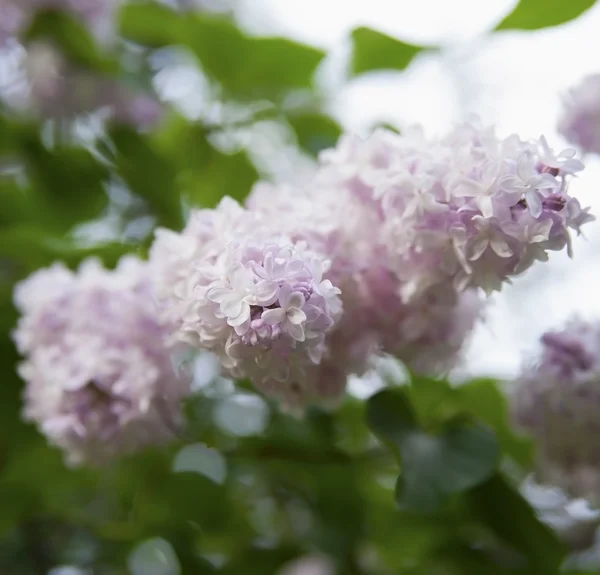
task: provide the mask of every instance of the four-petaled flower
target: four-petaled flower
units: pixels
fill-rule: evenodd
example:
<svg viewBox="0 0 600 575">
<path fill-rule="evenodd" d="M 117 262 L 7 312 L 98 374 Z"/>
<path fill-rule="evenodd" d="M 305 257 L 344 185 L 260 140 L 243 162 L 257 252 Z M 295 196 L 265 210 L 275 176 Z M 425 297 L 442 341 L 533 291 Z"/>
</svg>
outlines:
<svg viewBox="0 0 600 575">
<path fill-rule="evenodd" d="M 456 197 L 472 197 L 484 217 L 489 218 L 494 215 L 493 199 L 501 200 L 502 199 L 510 205 L 518 201 L 514 194 L 510 194 L 510 190 L 504 190 L 504 196 L 500 195 L 499 193 L 506 178 L 502 176 L 503 168 L 500 162 L 490 161 L 484 165 L 481 171 L 481 178 L 477 180 L 467 177 L 460 179 L 452 191 L 452 195 Z"/>
<path fill-rule="evenodd" d="M 525 200 L 531 214 L 534 218 L 538 218 L 542 214 L 543 208 L 542 199 L 538 191 L 541 189 L 555 189 L 559 185 L 555 177 L 548 173 L 539 173 L 536 169 L 534 156 L 531 152 L 525 151 L 517 162 L 516 171 L 516 176 L 510 176 L 504 179 L 503 185 L 508 186 L 508 190 L 513 189 L 524 194 Z"/>
<path fill-rule="evenodd" d="M 508 244 L 502 231 L 499 227 L 497 220 L 494 218 L 487 219 L 479 215 L 473 216 L 473 223 L 478 232 L 471 242 L 471 254 L 469 258 L 472 262 L 478 260 L 489 246 L 495 254 L 502 258 L 507 258 L 513 255 L 513 252 Z"/>
<path fill-rule="evenodd" d="M 307 317 L 305 313 L 302 309 L 305 303 L 304 297 L 301 292 L 293 291 L 289 284 L 284 284 L 279 291 L 279 301 L 280 307 L 263 311 L 261 318 L 265 324 L 273 326 L 279 325 L 282 331 L 287 333 L 295 340 L 301 342 L 305 340 L 304 328 L 302 324 L 306 321 Z"/>
<path fill-rule="evenodd" d="M 579 160 L 575 158 L 576 150 L 572 148 L 568 148 L 562 151 L 557 156 L 549 146 L 544 136 L 540 136 L 539 141 L 540 161 L 545 167 L 556 170 L 562 174 L 573 174 L 584 169 L 584 164 Z"/>
</svg>

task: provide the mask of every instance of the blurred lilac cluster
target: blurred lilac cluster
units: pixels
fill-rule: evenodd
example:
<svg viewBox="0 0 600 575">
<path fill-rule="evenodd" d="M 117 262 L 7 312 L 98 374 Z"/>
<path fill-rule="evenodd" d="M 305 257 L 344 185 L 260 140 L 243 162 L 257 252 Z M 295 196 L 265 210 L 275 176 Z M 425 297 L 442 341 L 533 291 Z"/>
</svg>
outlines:
<svg viewBox="0 0 600 575">
<path fill-rule="evenodd" d="M 151 95 L 131 89 L 118 79 L 75 65 L 51 40 L 41 39 L 25 40 L 24 35 L 37 13 L 49 10 L 63 11 L 70 14 L 88 28 L 97 41 L 108 46 L 116 35 L 116 10 L 120 0 L 0 0 L 0 45 L 10 49 L 17 42 L 22 42 L 25 48 L 20 73 L 27 92 L 11 99 L 13 105 L 31 108 L 43 117 L 64 120 L 101 109 L 109 111 L 109 116 L 119 122 L 143 127 L 154 124 L 161 116 L 162 108 L 156 99 Z"/>
<path fill-rule="evenodd" d="M 14 335 L 18 349 L 27 358 L 19 367 L 20 376 L 26 381 L 24 418 L 37 424 L 52 443 L 65 450 L 71 464 L 89 463 L 102 464 L 116 456 L 170 439 L 181 421 L 179 401 L 188 392 L 188 381 L 175 371 L 171 356 L 172 349 L 165 344 L 166 329 L 159 316 L 159 309 L 150 288 L 147 264 L 132 257 L 122 259 L 115 271 L 107 271 L 95 260 L 87 260 L 75 274 L 60 264 L 39 271 L 16 287 L 15 302 L 22 315 Z"/>
<path fill-rule="evenodd" d="M 578 233 L 581 225 L 594 218 L 566 191 L 570 175 L 584 168 L 569 149 L 556 154 L 543 138 L 525 142 L 515 135 L 500 141 L 490 129 L 466 123 L 441 140 L 427 140 L 418 129 L 406 135 L 379 130 L 366 140 L 346 135 L 335 149 L 323 152 L 314 178 L 300 189 L 261 183 L 253 189 L 245 209 L 226 198 L 217 209 L 193 212 L 187 227 L 181 234 L 159 229 L 151 258 L 159 293 L 168 303 L 168 314 L 182 319 L 175 337 L 217 353 L 234 377 L 250 377 L 258 388 L 281 399 L 287 407 L 298 409 L 311 402 L 328 403 L 342 396 L 348 374 L 364 374 L 375 354 L 392 353 L 420 372 L 438 373 L 451 369 L 484 304 L 477 288 L 492 292 L 539 260 L 547 260 L 547 252 L 570 247 L 570 229 Z M 289 303 L 256 300 L 266 278 L 277 281 L 280 290 L 287 281 L 288 260 L 297 249 L 308 250 L 320 261 L 319 272 L 310 278 L 311 290 L 323 279 L 340 292 L 343 314 L 317 305 L 328 328 L 319 333 L 319 353 L 303 355 L 303 367 L 264 371 L 262 349 L 290 360 L 297 356 L 275 345 L 271 330 L 268 337 L 247 336 L 245 322 L 274 317 L 265 307 L 283 308 Z M 270 245 L 277 246 L 276 266 L 282 270 L 277 278 L 263 271 Z M 276 332 L 284 334 L 292 347 L 306 347 L 278 322 Z M 244 320 L 232 318 L 228 306 L 236 312 L 245 309 Z M 276 316 L 285 322 L 287 317 L 282 310 Z"/>
<path fill-rule="evenodd" d="M 516 423 L 535 438 L 539 456 L 539 475 L 543 480 L 561 487 L 573 495 L 589 498 L 597 503 L 600 499 L 600 448 L 593 439 L 600 426 L 597 415 L 598 406 L 600 402 L 600 328 L 598 324 L 573 319 L 561 331 L 550 331 L 542 336 L 542 350 L 538 359 L 526 367 L 518 380 L 513 397 L 513 412 Z"/>
<path fill-rule="evenodd" d="M 587 153 L 600 154 L 600 74 L 595 74 L 587 77 L 578 85 L 571 89 L 564 99 L 562 115 L 559 120 L 558 131 L 571 143 Z"/>
<path fill-rule="evenodd" d="M 0 0 L 0 43 L 6 42 L 10 38 L 17 36 L 27 28 L 36 13 L 46 10 L 61 10 L 72 14 L 88 26 L 98 35 L 103 36 L 112 29 L 114 12 L 120 0 Z"/>
</svg>

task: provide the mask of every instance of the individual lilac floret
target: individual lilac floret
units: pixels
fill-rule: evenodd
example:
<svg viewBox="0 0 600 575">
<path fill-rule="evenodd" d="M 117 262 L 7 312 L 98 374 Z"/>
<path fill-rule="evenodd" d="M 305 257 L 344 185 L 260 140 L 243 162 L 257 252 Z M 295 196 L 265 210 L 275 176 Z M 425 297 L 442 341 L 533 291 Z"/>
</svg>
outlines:
<svg viewBox="0 0 600 575">
<path fill-rule="evenodd" d="M 598 415 L 600 403 L 600 324 L 589 323 L 573 319 L 562 331 L 548 332 L 542 338 L 542 352 L 538 360 L 525 368 L 518 380 L 512 400 L 513 412 L 516 423 L 536 439 L 540 459 L 539 472 L 542 480 L 560 486 L 572 495 L 591 498 L 597 503 L 600 499 L 600 444 L 594 440 L 600 430 Z"/>
<path fill-rule="evenodd" d="M 180 401 L 188 393 L 188 381 L 175 371 L 170 349 L 165 345 L 166 329 L 159 318 L 160 312 L 150 288 L 147 266 L 134 257 L 122 259 L 115 271 L 106 271 L 95 259 L 84 262 L 76 274 L 60 264 L 38 271 L 16 287 L 15 302 L 22 315 L 14 334 L 15 343 L 26 359 L 19 367 L 19 373 L 26 383 L 24 418 L 36 424 L 49 441 L 63 450 L 69 463 L 75 465 L 83 463 L 102 465 L 121 455 L 171 439 L 181 422 Z"/>
<path fill-rule="evenodd" d="M 559 132 L 564 136 L 566 140 L 586 153 L 600 154 L 600 73 L 586 77 L 578 86 L 571 89 L 563 100 L 563 108 L 558 127 Z"/>
</svg>

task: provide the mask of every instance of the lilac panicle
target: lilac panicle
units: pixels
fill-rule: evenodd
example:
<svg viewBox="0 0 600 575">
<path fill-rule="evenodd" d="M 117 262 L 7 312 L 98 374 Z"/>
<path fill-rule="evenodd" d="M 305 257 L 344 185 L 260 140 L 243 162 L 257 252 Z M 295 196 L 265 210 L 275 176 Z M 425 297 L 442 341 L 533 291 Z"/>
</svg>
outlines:
<svg viewBox="0 0 600 575">
<path fill-rule="evenodd" d="M 116 270 L 107 272 L 96 260 L 86 260 L 76 274 L 60 264 L 38 271 L 15 287 L 15 302 L 22 315 L 13 336 L 18 348 L 25 358 L 19 367 L 19 373 L 26 383 L 24 394 L 24 418 L 35 423 L 51 443 L 64 450 L 68 463 L 75 465 L 85 463 L 103 465 L 120 455 L 171 439 L 181 422 L 180 401 L 188 391 L 188 381 L 173 368 L 172 351 L 166 344 L 166 327 L 160 318 L 160 311 L 151 289 L 146 265 L 133 257 L 122 258 Z"/>
</svg>

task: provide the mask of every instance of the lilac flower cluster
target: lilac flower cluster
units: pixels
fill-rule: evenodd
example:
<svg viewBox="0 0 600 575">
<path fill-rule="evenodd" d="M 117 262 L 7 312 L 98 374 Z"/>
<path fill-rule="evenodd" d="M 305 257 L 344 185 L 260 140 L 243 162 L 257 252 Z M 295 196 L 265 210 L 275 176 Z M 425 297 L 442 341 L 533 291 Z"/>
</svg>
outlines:
<svg viewBox="0 0 600 575">
<path fill-rule="evenodd" d="M 15 343 L 26 359 L 19 367 L 19 373 L 26 382 L 24 418 L 36 424 L 52 443 L 65 450 L 69 463 L 76 465 L 81 463 L 104 464 L 116 456 L 171 439 L 180 421 L 180 400 L 188 391 L 188 382 L 175 371 L 170 352 L 164 341 L 166 330 L 159 317 L 159 310 L 150 288 L 147 265 L 132 257 L 122 259 L 116 271 L 106 271 L 96 260 L 87 260 L 76 274 L 59 264 L 39 271 L 16 287 L 15 302 L 22 315 L 14 335 Z"/>
<path fill-rule="evenodd" d="M 568 178 L 583 167 L 570 150 L 555 154 L 543 138 L 527 143 L 514 136 L 499 141 L 490 130 L 467 123 L 440 140 L 427 140 L 418 130 L 403 136 L 380 130 L 367 140 L 345 136 L 337 148 L 323 153 L 313 179 L 300 188 L 258 183 L 243 206 L 226 196 L 215 209 L 193 210 L 183 232 L 158 229 L 147 266 L 128 259 L 113 273 L 89 262 L 76 275 L 59 266 L 40 272 L 18 288 L 15 299 L 24 315 L 14 337 L 27 359 L 20 371 L 27 384 L 25 414 L 76 461 L 96 461 L 168 437 L 186 386 L 173 375 L 168 349 L 179 341 L 215 353 L 232 378 L 249 378 L 258 389 L 279 400 L 283 407 L 300 412 L 308 403 L 333 404 L 342 397 L 349 374 L 364 374 L 377 354 L 392 354 L 417 371 L 436 374 L 452 368 L 483 307 L 482 289 L 490 292 L 552 251 L 569 246 L 569 233 L 593 218 L 567 192 Z"/>
<path fill-rule="evenodd" d="M 585 167 L 574 156 L 575 150 L 553 151 L 543 136 L 533 141 L 523 141 L 516 134 L 502 140 L 495 136 L 493 129 L 467 124 L 458 127 L 443 139 L 429 141 L 418 130 L 403 137 L 381 130 L 365 141 L 352 137 L 344 138 L 335 150 L 324 152 L 321 180 L 328 187 L 344 190 L 357 197 L 375 213 L 379 213 L 386 245 L 393 246 L 394 270 L 405 281 L 408 292 L 450 281 L 461 292 L 467 287 L 481 287 L 487 292 L 498 290 L 510 277 L 521 273 L 538 260 L 546 260 L 548 251 L 562 249 L 569 244 L 569 228 L 579 233 L 580 226 L 593 218 L 567 192 L 568 178 Z"/>
<path fill-rule="evenodd" d="M 583 151 L 589 153 L 600 154 L 600 73 L 586 77 L 578 86 L 571 89 L 564 99 L 562 114 L 559 120 L 558 130 L 568 141 Z"/>
<path fill-rule="evenodd" d="M 245 211 L 231 199 L 225 198 L 216 210 L 202 210 L 194 213 L 187 227 L 180 236 L 160 229 L 151 254 L 151 265 L 155 266 L 158 294 L 171 300 L 167 313 L 168 317 L 179 322 L 178 337 L 194 346 L 213 351 L 233 377 L 251 379 L 258 389 L 279 398 L 288 408 L 297 408 L 315 395 L 313 373 L 326 352 L 325 337 L 339 318 L 342 312 L 339 291 L 324 275 L 331 265 L 323 256 L 310 250 L 305 242 L 293 242 L 289 237 L 262 227 L 262 222 L 255 214 Z"/>
<path fill-rule="evenodd" d="M 539 472 L 543 480 L 561 487 L 572 495 L 590 498 L 597 502 L 600 497 L 600 448 L 597 442 L 591 440 L 600 429 L 600 424 L 597 414 L 600 403 L 600 325 L 572 319 L 562 331 L 550 331 L 541 338 L 542 352 L 537 361 L 527 366 L 518 379 L 512 400 L 514 418 L 517 425 L 532 435 L 536 440 L 540 459 Z"/>
<path fill-rule="evenodd" d="M 160 229 L 151 256 L 158 292 L 168 303 L 169 320 L 179 322 L 175 337 L 217 353 L 225 367 L 236 377 L 250 377 L 259 388 L 296 408 L 315 401 L 332 401 L 342 396 L 348 375 L 365 373 L 374 354 L 391 353 L 418 371 L 438 373 L 451 369 L 484 304 L 477 288 L 491 292 L 553 251 L 570 245 L 570 232 L 593 218 L 566 191 L 570 176 L 584 167 L 570 149 L 556 154 L 543 138 L 528 143 L 515 136 L 500 141 L 490 129 L 466 123 L 441 140 L 427 140 L 419 130 L 403 135 L 379 130 L 366 140 L 347 135 L 335 149 L 323 152 L 314 179 L 300 188 L 259 183 L 251 192 L 245 209 L 226 197 L 217 209 L 195 211 L 182 234 Z M 298 314 L 297 303 L 317 307 L 321 324 L 309 338 L 311 313 Z M 266 271 L 271 257 L 278 259 L 278 273 Z M 306 252 L 319 266 L 307 264 Z M 307 345 L 309 339 L 319 342 L 315 348 Z M 321 292 L 324 278 L 329 296 Z M 308 290 L 297 287 L 307 281 Z M 290 270 L 303 270 L 299 277 Z"/>
</svg>

